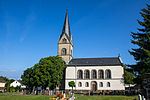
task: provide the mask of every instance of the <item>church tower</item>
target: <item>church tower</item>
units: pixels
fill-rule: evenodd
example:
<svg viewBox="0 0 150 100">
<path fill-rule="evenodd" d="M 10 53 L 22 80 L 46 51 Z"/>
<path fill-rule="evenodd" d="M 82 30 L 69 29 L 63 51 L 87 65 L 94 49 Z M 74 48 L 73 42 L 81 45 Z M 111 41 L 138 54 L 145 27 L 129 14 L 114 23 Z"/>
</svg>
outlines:
<svg viewBox="0 0 150 100">
<path fill-rule="evenodd" d="M 73 55 L 73 41 L 72 36 L 70 30 L 69 20 L 68 16 L 68 12 L 66 12 L 65 20 L 61 36 L 60 37 L 58 43 L 58 56 L 62 57 L 65 62 L 67 63 L 72 59 Z"/>
</svg>

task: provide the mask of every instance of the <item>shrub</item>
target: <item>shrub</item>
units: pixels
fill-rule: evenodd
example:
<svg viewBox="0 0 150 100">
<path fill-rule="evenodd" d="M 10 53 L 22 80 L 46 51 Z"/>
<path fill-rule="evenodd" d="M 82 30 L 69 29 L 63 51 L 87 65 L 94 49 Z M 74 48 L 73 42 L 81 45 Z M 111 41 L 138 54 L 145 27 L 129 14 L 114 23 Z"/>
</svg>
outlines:
<svg viewBox="0 0 150 100">
<path fill-rule="evenodd" d="M 38 93 L 38 95 L 43 95 L 40 93 Z"/>
<path fill-rule="evenodd" d="M 84 95 L 88 95 L 90 93 L 86 92 L 83 92 Z"/>
</svg>

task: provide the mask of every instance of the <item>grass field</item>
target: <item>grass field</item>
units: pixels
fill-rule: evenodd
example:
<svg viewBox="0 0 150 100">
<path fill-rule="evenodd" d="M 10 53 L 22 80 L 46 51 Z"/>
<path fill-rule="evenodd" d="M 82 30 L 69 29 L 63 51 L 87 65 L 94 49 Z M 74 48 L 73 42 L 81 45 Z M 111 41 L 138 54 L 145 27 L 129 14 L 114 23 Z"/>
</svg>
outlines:
<svg viewBox="0 0 150 100">
<path fill-rule="evenodd" d="M 136 96 L 88 96 L 84 97 L 79 97 L 74 100 L 134 100 L 136 97 L 136 100 L 138 100 L 138 97 Z M 49 96 L 12 96 L 9 95 L 5 96 L 0 96 L 0 100 L 49 100 Z"/>
<path fill-rule="evenodd" d="M 89 96 L 83 97 L 84 96 L 80 97 L 79 97 L 74 100 L 134 100 L 136 97 L 136 100 L 138 100 L 138 96 Z"/>
<path fill-rule="evenodd" d="M 0 100 L 49 100 L 49 96 L 10 96 L 6 95 L 8 96 L 0 96 Z"/>
</svg>

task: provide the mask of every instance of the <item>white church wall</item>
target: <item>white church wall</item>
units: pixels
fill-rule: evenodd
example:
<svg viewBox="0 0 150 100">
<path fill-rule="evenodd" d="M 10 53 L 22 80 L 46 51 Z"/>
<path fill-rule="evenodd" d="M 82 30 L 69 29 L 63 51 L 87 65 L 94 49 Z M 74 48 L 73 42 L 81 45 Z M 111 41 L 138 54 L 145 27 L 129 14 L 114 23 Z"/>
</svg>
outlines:
<svg viewBox="0 0 150 100">
<path fill-rule="evenodd" d="M 66 82 L 65 87 L 67 89 L 71 89 L 71 87 L 69 87 L 68 83 L 71 81 L 75 81 L 76 85 L 76 90 L 91 90 L 91 83 L 92 81 L 96 81 L 97 83 L 97 89 L 100 90 L 123 90 L 125 89 L 124 85 L 123 76 L 124 73 L 123 68 L 122 66 L 75 66 L 77 67 L 73 66 L 70 66 L 66 68 L 66 79 L 65 84 Z M 98 79 L 84 79 L 84 70 L 87 70 L 87 68 L 90 72 L 90 78 L 91 78 L 91 72 L 93 69 L 97 71 L 97 77 L 98 75 L 98 70 L 103 70 L 104 72 L 104 78 L 105 76 L 105 70 L 107 69 L 111 70 L 111 77 L 112 75 L 111 79 L 100 79 L 96 78 Z M 78 70 L 82 70 L 83 72 L 83 79 L 77 79 L 77 72 Z M 110 82 L 110 84 L 112 86 L 108 87 L 106 86 L 107 82 Z M 85 83 L 87 82 L 89 83 L 89 87 L 85 87 Z M 79 87 L 78 85 L 80 81 L 82 83 L 82 87 Z M 100 82 L 103 82 L 103 87 L 101 87 L 99 86 Z M 76 79 L 78 80 L 75 80 Z"/>
<path fill-rule="evenodd" d="M 122 66 L 113 66 L 110 68 L 112 73 L 112 78 L 123 78 L 124 72 L 124 70 Z"/>
<path fill-rule="evenodd" d="M 68 84 L 70 81 L 74 81 L 76 83 L 76 87 L 74 87 L 75 90 L 91 90 L 91 83 L 92 81 L 96 81 L 97 85 L 97 90 L 125 90 L 124 83 L 122 83 L 122 80 L 66 80 L 66 84 L 67 83 L 65 87 L 67 89 L 72 89 L 71 86 L 70 88 Z M 87 81 L 89 84 L 89 85 L 87 88 L 85 85 Z M 110 87 L 107 87 L 107 82 L 110 82 Z M 103 87 L 100 87 L 100 82 L 104 83 L 103 84 Z M 81 88 L 80 86 L 79 88 L 79 82 L 83 83 L 82 84 Z"/>
<path fill-rule="evenodd" d="M 75 67 L 67 67 L 66 70 L 66 79 L 75 79 Z"/>
<path fill-rule="evenodd" d="M 66 79 L 69 78 L 76 78 L 77 76 L 77 72 L 78 70 L 82 70 L 84 73 L 84 70 L 88 70 L 87 69 L 91 72 L 94 68 L 97 72 L 97 77 L 98 75 L 98 70 L 103 70 L 104 72 L 104 74 L 106 69 L 110 69 L 111 71 L 112 78 L 123 78 L 123 73 L 124 75 L 123 68 L 122 66 L 76 66 L 78 67 L 72 66 L 73 67 L 70 66 L 66 68 Z M 75 76 L 75 72 L 76 70 L 76 74 Z M 104 75 L 105 78 L 105 74 Z"/>
</svg>

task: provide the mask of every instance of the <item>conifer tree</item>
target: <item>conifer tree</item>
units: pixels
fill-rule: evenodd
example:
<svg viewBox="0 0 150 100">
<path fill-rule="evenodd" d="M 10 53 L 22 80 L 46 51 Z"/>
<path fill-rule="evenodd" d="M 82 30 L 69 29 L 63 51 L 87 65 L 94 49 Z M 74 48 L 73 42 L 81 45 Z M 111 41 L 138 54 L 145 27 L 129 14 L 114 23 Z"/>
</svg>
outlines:
<svg viewBox="0 0 150 100">
<path fill-rule="evenodd" d="M 134 44 L 138 46 L 139 47 L 134 49 L 133 47 L 132 50 L 128 52 L 132 55 L 133 55 L 135 60 L 136 60 L 136 64 L 134 65 L 130 65 L 130 66 L 136 74 L 137 72 L 139 76 L 140 75 L 146 73 L 150 73 L 150 5 L 147 4 L 147 8 L 141 9 L 142 13 L 141 11 L 140 13 L 143 18 L 143 21 L 137 20 L 141 27 L 139 29 L 138 27 L 138 32 L 135 33 L 131 32 L 133 40 L 132 38 L 131 42 Z"/>
</svg>

